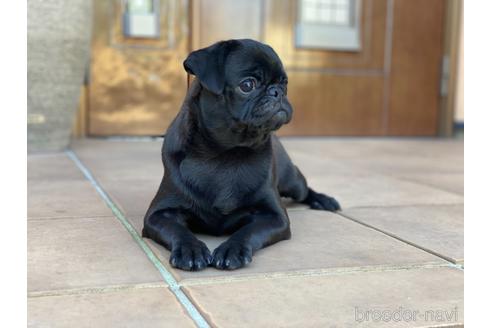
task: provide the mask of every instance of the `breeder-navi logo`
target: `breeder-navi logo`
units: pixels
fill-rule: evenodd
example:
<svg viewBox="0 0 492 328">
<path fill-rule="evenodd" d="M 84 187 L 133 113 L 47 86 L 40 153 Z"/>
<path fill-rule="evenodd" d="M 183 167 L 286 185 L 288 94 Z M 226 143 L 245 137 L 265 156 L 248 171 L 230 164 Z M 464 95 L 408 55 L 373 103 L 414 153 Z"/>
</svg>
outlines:
<svg viewBox="0 0 492 328">
<path fill-rule="evenodd" d="M 457 322 L 459 317 L 458 308 L 456 307 L 451 310 L 447 310 L 439 309 L 422 311 L 416 310 L 404 309 L 401 305 L 399 308 L 390 310 L 391 309 L 371 309 L 365 310 L 355 307 L 355 321 L 358 322 L 370 321 L 375 322 L 398 322 L 402 321 L 407 322 L 419 321 L 434 322 Z"/>
</svg>

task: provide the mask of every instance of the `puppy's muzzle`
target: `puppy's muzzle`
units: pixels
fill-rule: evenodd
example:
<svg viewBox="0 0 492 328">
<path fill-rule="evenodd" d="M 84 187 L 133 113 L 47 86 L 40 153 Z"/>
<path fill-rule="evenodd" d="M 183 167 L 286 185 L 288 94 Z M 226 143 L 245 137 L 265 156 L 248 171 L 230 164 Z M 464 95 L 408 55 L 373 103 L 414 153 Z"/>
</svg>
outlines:
<svg viewBox="0 0 492 328">
<path fill-rule="evenodd" d="M 268 87 L 267 92 L 266 92 L 268 96 L 275 98 L 273 99 L 278 99 L 284 96 L 284 92 L 283 91 L 279 86 L 276 85 L 272 85 Z"/>
<path fill-rule="evenodd" d="M 292 114 L 292 109 L 287 99 L 284 95 L 284 91 L 278 85 L 272 85 L 266 90 L 266 94 L 260 103 L 253 112 L 254 125 L 273 131 L 279 129 L 282 125 L 287 123 L 290 121 Z"/>
</svg>

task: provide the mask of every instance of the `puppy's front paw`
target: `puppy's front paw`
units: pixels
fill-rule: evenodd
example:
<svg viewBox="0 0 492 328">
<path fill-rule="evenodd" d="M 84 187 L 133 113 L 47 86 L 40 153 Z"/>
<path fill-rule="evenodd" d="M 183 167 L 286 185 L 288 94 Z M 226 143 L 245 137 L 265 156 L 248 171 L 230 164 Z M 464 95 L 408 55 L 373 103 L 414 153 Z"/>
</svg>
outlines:
<svg viewBox="0 0 492 328">
<path fill-rule="evenodd" d="M 252 250 L 251 246 L 235 241 L 230 241 L 230 240 L 223 243 L 217 248 L 213 251 L 213 264 L 217 269 L 228 270 L 232 270 L 237 269 L 246 265 L 252 261 Z"/>
<path fill-rule="evenodd" d="M 173 267 L 188 271 L 197 271 L 201 270 L 205 268 L 212 263 L 212 257 L 209 250 L 206 245 L 202 242 L 198 240 L 188 241 L 181 242 L 172 248 L 171 254 L 169 262 Z"/>
<path fill-rule="evenodd" d="M 318 193 L 310 189 L 307 198 L 302 202 L 308 205 L 311 209 L 320 210 L 332 211 L 333 212 L 340 210 L 341 208 L 337 200 L 334 198 L 321 193 Z"/>
</svg>

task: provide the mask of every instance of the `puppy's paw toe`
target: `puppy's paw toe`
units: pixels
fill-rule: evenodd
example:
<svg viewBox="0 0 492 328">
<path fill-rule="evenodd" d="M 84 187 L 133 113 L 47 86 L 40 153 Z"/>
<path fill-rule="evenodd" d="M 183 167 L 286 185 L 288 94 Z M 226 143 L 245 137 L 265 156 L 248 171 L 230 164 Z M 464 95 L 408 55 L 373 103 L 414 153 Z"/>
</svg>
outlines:
<svg viewBox="0 0 492 328">
<path fill-rule="evenodd" d="M 319 210 L 323 210 L 335 212 L 341 210 L 340 204 L 338 202 L 335 198 L 326 195 L 321 193 L 317 193 L 310 189 L 308 196 L 304 202 L 312 209 Z"/>
<path fill-rule="evenodd" d="M 202 242 L 198 240 L 190 242 L 184 242 L 179 244 L 172 249 L 170 258 L 169 262 L 173 267 L 188 271 L 197 271 L 202 270 L 212 263 L 212 256 L 206 245 Z"/>
<path fill-rule="evenodd" d="M 237 269 L 244 266 L 248 264 L 252 261 L 252 249 L 249 245 L 245 245 L 241 243 L 233 241 L 226 241 L 217 248 L 215 250 L 213 253 L 213 264 L 217 269 L 226 270 L 232 270 Z"/>
</svg>

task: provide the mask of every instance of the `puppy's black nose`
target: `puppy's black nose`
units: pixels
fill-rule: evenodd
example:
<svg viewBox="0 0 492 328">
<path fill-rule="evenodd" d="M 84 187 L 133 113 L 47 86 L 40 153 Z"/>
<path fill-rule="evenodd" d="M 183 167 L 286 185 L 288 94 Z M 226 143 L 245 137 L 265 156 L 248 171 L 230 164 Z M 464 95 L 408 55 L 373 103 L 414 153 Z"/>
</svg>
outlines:
<svg viewBox="0 0 492 328">
<path fill-rule="evenodd" d="M 282 90 L 277 86 L 273 85 L 273 86 L 268 87 L 267 92 L 268 95 L 273 97 L 278 98 L 282 95 Z"/>
</svg>

